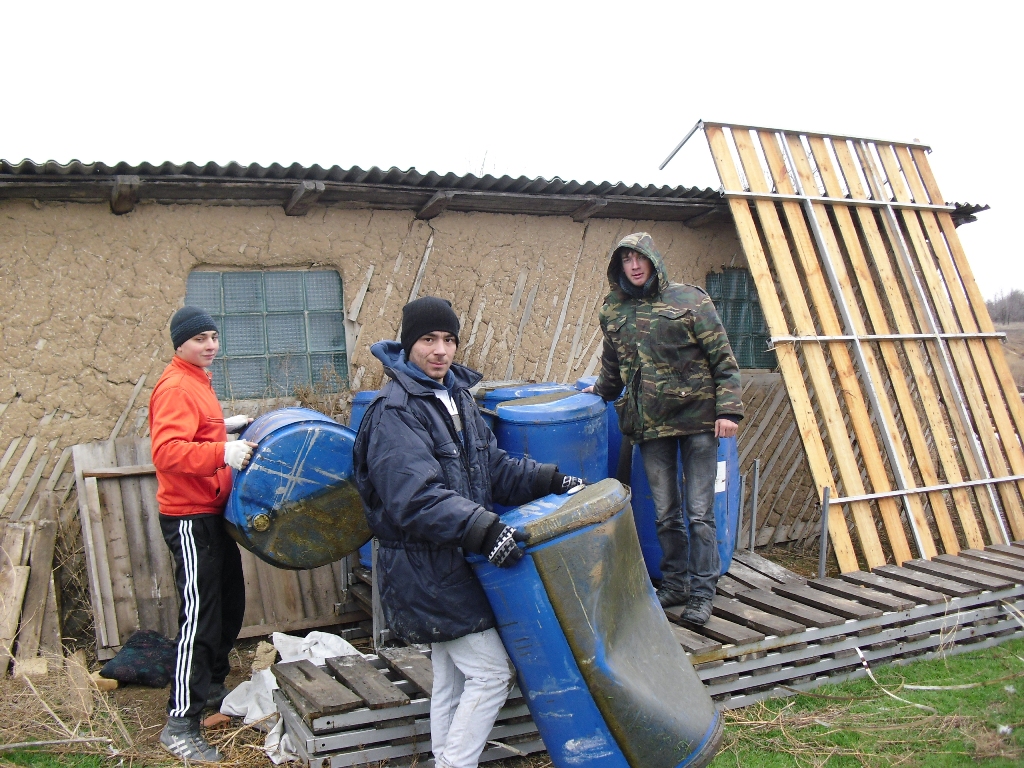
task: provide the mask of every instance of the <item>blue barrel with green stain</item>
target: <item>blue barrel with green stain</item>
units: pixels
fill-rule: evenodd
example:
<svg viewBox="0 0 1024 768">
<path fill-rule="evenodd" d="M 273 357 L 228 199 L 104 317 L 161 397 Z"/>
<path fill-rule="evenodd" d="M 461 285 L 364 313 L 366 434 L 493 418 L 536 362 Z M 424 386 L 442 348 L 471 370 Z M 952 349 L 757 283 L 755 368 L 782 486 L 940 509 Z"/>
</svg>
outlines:
<svg viewBox="0 0 1024 768">
<path fill-rule="evenodd" d="M 721 739 L 723 720 L 673 633 L 644 570 L 627 489 L 615 479 L 606 479 L 571 496 L 549 496 L 507 512 L 501 520 L 529 534 L 524 557 L 512 567 L 496 568 L 480 555 L 469 559 L 494 611 L 498 631 L 517 671 L 520 688 L 555 768 L 698 768 L 712 761 Z"/>
<path fill-rule="evenodd" d="M 225 511 L 228 530 L 239 543 L 265 561 L 282 568 L 308 569 L 334 562 L 356 551 L 371 535 L 357 490 L 352 480 L 352 449 L 356 433 L 321 413 L 306 408 L 288 407 L 258 417 L 239 438 L 258 443 L 247 467 L 234 475 L 233 487 Z"/>
</svg>

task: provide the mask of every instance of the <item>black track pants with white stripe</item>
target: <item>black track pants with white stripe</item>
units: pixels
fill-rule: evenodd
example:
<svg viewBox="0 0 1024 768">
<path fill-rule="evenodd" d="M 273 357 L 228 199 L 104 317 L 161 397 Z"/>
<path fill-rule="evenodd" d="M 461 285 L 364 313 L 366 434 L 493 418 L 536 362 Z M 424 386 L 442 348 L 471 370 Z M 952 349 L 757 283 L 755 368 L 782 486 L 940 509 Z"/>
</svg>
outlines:
<svg viewBox="0 0 1024 768">
<path fill-rule="evenodd" d="M 172 675 L 168 714 L 173 717 L 197 717 L 202 710 L 211 684 L 222 683 L 229 672 L 229 655 L 242 624 L 245 605 L 245 588 L 240 554 L 237 545 L 224 528 L 222 515 L 206 515 L 179 517 L 160 515 L 161 529 L 174 561 L 176 587 L 180 601 L 176 664 Z"/>
</svg>

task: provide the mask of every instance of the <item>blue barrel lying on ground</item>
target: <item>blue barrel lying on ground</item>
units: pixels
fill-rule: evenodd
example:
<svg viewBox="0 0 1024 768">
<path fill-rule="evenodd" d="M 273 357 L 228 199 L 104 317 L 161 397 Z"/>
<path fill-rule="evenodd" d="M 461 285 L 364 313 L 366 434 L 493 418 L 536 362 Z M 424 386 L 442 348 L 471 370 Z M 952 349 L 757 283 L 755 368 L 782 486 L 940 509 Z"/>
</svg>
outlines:
<svg viewBox="0 0 1024 768">
<path fill-rule="evenodd" d="M 606 479 L 571 496 L 548 496 L 505 514 L 502 521 L 530 534 L 523 560 L 509 568 L 496 568 L 479 555 L 470 558 L 496 616 L 499 633 L 516 669 L 527 704 L 555 768 L 668 768 L 704 766 L 713 758 L 721 738 L 722 719 L 683 650 L 674 636 L 643 567 L 627 489 L 616 480 Z"/>
<path fill-rule="evenodd" d="M 372 391 L 358 391 L 353 396 L 350 414 L 350 428 L 353 432 L 357 432 L 367 409 L 379 392 L 374 390 Z M 359 547 L 359 562 L 365 568 L 370 568 L 372 563 L 372 540 Z"/>
<path fill-rule="evenodd" d="M 308 569 L 334 562 L 355 551 L 371 537 L 359 496 L 352 480 L 352 450 L 355 433 L 326 416 L 310 409 L 291 407 L 274 411 L 257 418 L 239 438 L 258 443 L 247 467 L 234 475 L 233 487 L 225 511 L 229 533 L 244 547 L 273 565 L 286 568 Z"/>
<path fill-rule="evenodd" d="M 614 400 L 606 403 L 607 416 L 608 472 L 607 477 L 617 478 L 620 459 L 620 452 L 622 445 L 622 435 L 619 427 L 617 414 L 614 409 Z M 581 390 L 596 383 L 597 376 L 590 376 L 577 379 L 575 385 L 576 389 Z"/>
<path fill-rule="evenodd" d="M 740 499 L 739 467 L 736 437 L 730 438 L 719 438 L 718 459 L 714 508 L 718 549 L 721 563 L 721 574 L 725 573 L 729 568 L 736 541 Z M 660 565 L 663 553 L 656 533 L 656 513 L 639 446 L 633 446 L 631 483 L 633 511 L 642 552 L 647 569 L 652 579 L 662 579 Z M 685 513 L 685 483 L 680 469 L 679 477 Z"/>
<path fill-rule="evenodd" d="M 607 477 L 607 413 L 603 402 L 597 395 L 580 393 L 571 387 L 566 391 L 559 391 L 501 402 L 496 407 L 497 416 L 494 431 L 498 446 L 514 457 L 528 456 L 539 463 L 556 463 L 562 473 L 582 477 L 586 481 L 592 483 Z"/>
</svg>

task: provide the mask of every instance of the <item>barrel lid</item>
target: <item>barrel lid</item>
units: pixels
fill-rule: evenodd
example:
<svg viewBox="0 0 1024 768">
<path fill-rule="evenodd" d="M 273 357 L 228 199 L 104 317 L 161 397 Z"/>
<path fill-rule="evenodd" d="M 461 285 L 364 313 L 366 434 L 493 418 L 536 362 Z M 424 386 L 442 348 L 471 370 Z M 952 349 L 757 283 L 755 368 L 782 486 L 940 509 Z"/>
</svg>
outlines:
<svg viewBox="0 0 1024 768">
<path fill-rule="evenodd" d="M 551 495 L 517 508 L 502 516 L 502 522 L 527 533 L 530 537 L 527 546 L 531 547 L 579 529 L 604 522 L 628 505 L 630 498 L 630 491 L 618 481 L 612 478 L 607 478 L 584 488 L 571 496 L 557 496 Z"/>
<path fill-rule="evenodd" d="M 315 422 L 324 422 L 340 426 L 337 422 L 324 414 L 311 409 L 299 407 L 285 407 L 265 414 L 253 421 L 240 436 L 240 439 L 258 443 L 273 432 L 287 425 Z"/>
<path fill-rule="evenodd" d="M 592 375 L 579 378 L 576 380 L 575 385 L 576 389 L 581 390 L 596 383 L 597 377 L 596 375 Z"/>
<path fill-rule="evenodd" d="M 483 404 L 493 406 L 502 402 L 547 394 L 554 392 L 565 392 L 572 393 L 576 390 L 569 385 L 552 382 L 543 382 L 541 383 L 523 383 L 512 386 L 505 386 L 485 391 L 480 389 L 476 395 L 478 400 L 482 400 Z"/>
<path fill-rule="evenodd" d="M 576 421 L 601 415 L 605 409 L 605 404 L 599 396 L 570 390 L 566 393 L 549 393 L 543 395 L 503 402 L 498 404 L 496 410 L 499 420 L 507 422 L 533 424 L 546 424 Z"/>
</svg>

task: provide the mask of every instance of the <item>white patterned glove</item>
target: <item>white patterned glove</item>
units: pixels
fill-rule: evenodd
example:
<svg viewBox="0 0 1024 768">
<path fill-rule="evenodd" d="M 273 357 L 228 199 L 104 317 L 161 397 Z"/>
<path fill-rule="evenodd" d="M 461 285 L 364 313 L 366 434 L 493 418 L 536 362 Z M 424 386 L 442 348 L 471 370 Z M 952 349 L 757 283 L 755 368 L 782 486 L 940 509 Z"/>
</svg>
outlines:
<svg viewBox="0 0 1024 768">
<path fill-rule="evenodd" d="M 245 468 L 248 464 L 252 454 L 252 450 L 256 447 L 256 443 L 240 440 L 236 440 L 225 443 L 224 461 L 227 465 L 239 471 Z"/>
<path fill-rule="evenodd" d="M 224 424 L 228 434 L 237 434 L 243 431 L 254 420 L 246 415 L 236 415 L 224 419 Z"/>
</svg>

